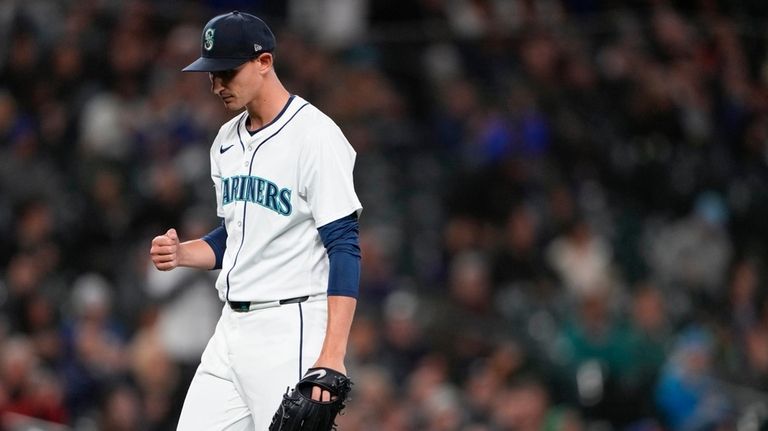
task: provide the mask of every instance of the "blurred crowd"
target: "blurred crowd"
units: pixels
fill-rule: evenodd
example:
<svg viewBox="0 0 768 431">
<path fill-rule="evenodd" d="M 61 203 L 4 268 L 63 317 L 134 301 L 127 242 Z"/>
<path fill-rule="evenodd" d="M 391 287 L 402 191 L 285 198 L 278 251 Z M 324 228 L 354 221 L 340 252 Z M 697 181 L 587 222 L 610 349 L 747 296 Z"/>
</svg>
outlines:
<svg viewBox="0 0 768 431">
<path fill-rule="evenodd" d="M 294 0 L 288 1 L 4 0 L 0 10 L 0 429 L 173 430 L 185 391 L 222 306 L 212 286 L 217 273 L 180 269 L 166 273 L 155 271 L 148 259 L 150 238 L 175 226 L 183 240 L 201 236 L 217 224 L 207 151 L 219 126 L 231 116 L 212 95 L 204 74 L 183 74 L 178 70 L 199 55 L 200 29 L 212 15 L 238 8 L 262 16 L 277 32 L 276 70 L 286 86 L 335 118 L 358 153 L 355 182 L 365 209 L 360 223 L 363 266 L 358 314 L 351 334 L 347 365 L 354 382 L 353 399 L 337 423 L 343 431 L 765 430 L 768 413 L 768 292 L 766 285 L 768 222 L 768 3 L 761 1 L 680 0 Z"/>
</svg>

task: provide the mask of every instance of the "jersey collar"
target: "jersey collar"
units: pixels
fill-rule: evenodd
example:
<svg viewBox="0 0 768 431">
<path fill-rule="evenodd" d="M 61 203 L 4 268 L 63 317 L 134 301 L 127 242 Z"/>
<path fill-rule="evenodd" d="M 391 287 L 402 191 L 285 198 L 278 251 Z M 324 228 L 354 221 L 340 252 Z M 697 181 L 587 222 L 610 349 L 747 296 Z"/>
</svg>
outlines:
<svg viewBox="0 0 768 431">
<path fill-rule="evenodd" d="M 247 129 L 246 125 L 248 121 L 248 116 L 247 111 L 244 113 L 243 118 L 240 122 L 240 126 L 246 134 L 244 135 L 247 136 L 254 137 L 261 132 L 279 123 L 282 118 L 289 108 L 294 100 L 298 96 L 294 95 L 291 95 L 278 115 L 268 123 L 264 125 L 255 131 L 251 131 Z"/>
</svg>

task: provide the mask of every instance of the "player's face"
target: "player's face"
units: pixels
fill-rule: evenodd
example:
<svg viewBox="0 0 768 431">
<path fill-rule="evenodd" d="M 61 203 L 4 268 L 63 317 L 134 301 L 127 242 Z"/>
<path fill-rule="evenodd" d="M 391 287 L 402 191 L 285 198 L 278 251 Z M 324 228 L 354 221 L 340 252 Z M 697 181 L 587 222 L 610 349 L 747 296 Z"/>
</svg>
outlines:
<svg viewBox="0 0 768 431">
<path fill-rule="evenodd" d="M 217 72 L 210 72 L 209 77 L 211 81 L 211 88 L 213 93 L 220 97 L 226 108 L 230 110 L 238 110 L 242 108 L 254 98 L 254 90 L 255 86 L 253 81 L 254 77 L 253 62 L 249 61 L 235 69 Z"/>
</svg>

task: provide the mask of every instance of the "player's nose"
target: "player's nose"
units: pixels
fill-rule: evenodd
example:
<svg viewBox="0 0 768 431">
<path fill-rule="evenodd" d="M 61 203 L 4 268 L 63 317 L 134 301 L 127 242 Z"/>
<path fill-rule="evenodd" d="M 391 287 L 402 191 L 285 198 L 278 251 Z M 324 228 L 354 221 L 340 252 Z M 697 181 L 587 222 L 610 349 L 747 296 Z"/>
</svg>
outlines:
<svg viewBox="0 0 768 431">
<path fill-rule="evenodd" d="M 211 82 L 211 90 L 214 94 L 219 95 L 219 93 L 223 90 L 222 79 L 219 77 L 213 76 L 213 74 L 209 74 L 209 75 Z"/>
</svg>

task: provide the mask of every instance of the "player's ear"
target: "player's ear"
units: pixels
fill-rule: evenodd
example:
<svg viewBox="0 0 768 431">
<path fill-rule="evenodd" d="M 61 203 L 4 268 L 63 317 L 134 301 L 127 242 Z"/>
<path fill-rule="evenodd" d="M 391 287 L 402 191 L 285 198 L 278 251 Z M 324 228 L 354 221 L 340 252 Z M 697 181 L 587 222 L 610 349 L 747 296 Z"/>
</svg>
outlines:
<svg viewBox="0 0 768 431">
<path fill-rule="evenodd" d="M 274 59 L 272 53 L 268 52 L 264 52 L 258 56 L 255 60 L 258 64 L 259 70 L 262 71 L 267 71 L 273 67 L 273 63 Z"/>
</svg>

